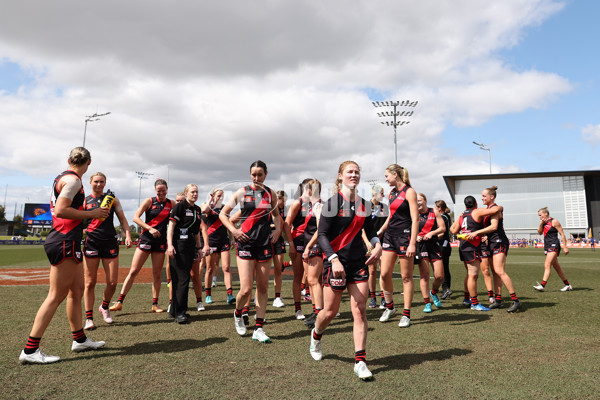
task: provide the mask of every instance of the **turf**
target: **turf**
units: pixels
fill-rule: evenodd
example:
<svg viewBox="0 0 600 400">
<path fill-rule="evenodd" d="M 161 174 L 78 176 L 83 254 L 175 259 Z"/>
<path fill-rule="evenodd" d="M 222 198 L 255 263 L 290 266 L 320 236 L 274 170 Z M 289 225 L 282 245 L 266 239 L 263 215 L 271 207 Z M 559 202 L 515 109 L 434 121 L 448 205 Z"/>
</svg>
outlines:
<svg viewBox="0 0 600 400">
<path fill-rule="evenodd" d="M 96 311 L 95 318 L 98 329 L 88 334 L 91 338 L 108 342 L 105 350 L 74 354 L 69 349 L 71 341 L 64 305 L 60 308 L 41 342 L 45 353 L 62 356 L 61 363 L 45 366 L 20 366 L 16 358 L 24 345 L 36 311 L 47 292 L 47 286 L 5 287 L 0 288 L 2 350 L 0 356 L 0 374 L 3 384 L 2 398 L 246 398 L 318 399 L 323 398 L 445 398 L 449 399 L 480 398 L 599 398 L 600 343 L 597 332 L 600 325 L 600 309 L 595 291 L 600 277 L 600 254 L 587 249 L 576 249 L 568 256 L 561 255 L 560 260 L 575 291 L 560 293 L 562 283 L 554 272 L 543 294 L 531 288 L 542 277 L 544 253 L 537 249 L 515 249 L 510 251 L 507 270 L 525 307 L 523 311 L 513 315 L 506 312 L 506 308 L 485 313 L 468 310 L 462 307 L 462 282 L 464 271 L 455 251 L 452 258 L 453 296 L 431 314 L 424 314 L 421 294 L 416 292 L 410 329 L 398 328 L 398 315 L 385 325 L 377 321 L 381 313 L 380 309 L 368 309 L 369 329 L 366 360 L 376 379 L 371 382 L 361 382 L 353 373 L 352 321 L 346 297 L 339 316 L 323 335 L 324 360 L 316 362 L 308 355 L 309 329 L 294 319 L 290 281 L 284 283 L 284 309 L 268 308 L 266 331 L 274 341 L 270 345 L 251 342 L 251 332 L 245 337 L 238 337 L 233 326 L 233 306 L 226 305 L 223 285 L 213 289 L 214 303 L 203 312 L 190 311 L 193 323 L 179 327 L 163 314 L 149 314 L 151 293 L 149 285 L 136 284 L 126 299 L 123 312 L 116 313 L 114 325 L 107 326 Z M 395 279 L 396 303 L 401 308 L 401 280 Z M 161 304 L 166 304 L 166 289 L 163 285 Z M 305 313 L 310 312 L 310 305 L 303 303 Z M 480 294 L 484 283 L 480 277 Z M 190 307 L 194 295 L 190 291 Z"/>
</svg>

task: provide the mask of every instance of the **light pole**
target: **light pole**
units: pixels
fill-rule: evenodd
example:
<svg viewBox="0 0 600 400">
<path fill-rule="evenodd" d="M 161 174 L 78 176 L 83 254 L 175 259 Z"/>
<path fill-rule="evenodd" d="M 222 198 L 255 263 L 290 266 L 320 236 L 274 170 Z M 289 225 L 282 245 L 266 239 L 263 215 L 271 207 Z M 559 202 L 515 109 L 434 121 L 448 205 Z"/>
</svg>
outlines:
<svg viewBox="0 0 600 400">
<path fill-rule="evenodd" d="M 94 115 L 86 116 L 84 129 L 83 146 L 84 148 L 85 146 L 86 136 L 87 126 L 88 122 L 92 122 L 100 120 L 100 117 L 110 114 L 110 112 L 105 112 L 107 113 L 99 114 L 95 113 L 93 114 Z"/>
<path fill-rule="evenodd" d="M 491 153 L 491 148 L 483 144 L 473 141 L 472 143 L 479 147 L 480 149 L 488 151 L 489 155 L 489 173 L 492 174 L 492 170 Z"/>
<path fill-rule="evenodd" d="M 413 115 L 414 111 L 398 111 L 398 107 L 416 107 L 419 101 L 404 100 L 406 101 L 373 101 L 372 103 L 374 107 L 393 107 L 393 111 L 389 111 L 377 112 L 378 116 L 384 118 L 389 117 L 393 117 L 393 121 L 381 121 L 381 124 L 394 127 L 394 148 L 395 162 L 397 165 L 397 127 L 410 123 L 410 121 L 403 120 L 399 122 L 398 117 L 409 117 Z"/>
<path fill-rule="evenodd" d="M 144 172 L 136 171 L 136 173 L 139 179 L 140 179 L 139 187 L 138 204 L 138 208 L 141 204 L 141 183 L 143 179 L 148 179 L 147 177 L 152 175 L 154 174 Z"/>
</svg>

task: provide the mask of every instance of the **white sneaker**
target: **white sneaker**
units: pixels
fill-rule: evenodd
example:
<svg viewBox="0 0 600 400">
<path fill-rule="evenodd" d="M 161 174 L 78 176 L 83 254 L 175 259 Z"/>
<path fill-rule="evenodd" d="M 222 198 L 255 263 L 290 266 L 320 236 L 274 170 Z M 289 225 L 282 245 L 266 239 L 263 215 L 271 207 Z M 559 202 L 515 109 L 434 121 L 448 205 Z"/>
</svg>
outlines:
<svg viewBox="0 0 600 400">
<path fill-rule="evenodd" d="M 212 282 L 211 287 L 216 287 L 217 285 L 217 283 L 216 276 L 214 276 Z"/>
<path fill-rule="evenodd" d="M 197 311 L 205 311 L 205 307 L 202 302 L 197 302 Z"/>
<path fill-rule="evenodd" d="M 274 299 L 273 303 L 273 307 L 280 308 L 285 306 L 283 305 L 285 305 L 280 297 L 278 297 Z"/>
<path fill-rule="evenodd" d="M 298 320 L 304 320 L 305 318 L 305 317 L 302 312 L 303 311 L 299 310 L 295 312 L 295 318 Z"/>
<path fill-rule="evenodd" d="M 107 308 L 106 310 L 101 307 L 103 306 L 99 306 L 99 311 L 101 314 L 104 320 L 107 324 L 111 324 L 113 323 L 113 319 L 112 318 L 109 310 Z"/>
<path fill-rule="evenodd" d="M 47 364 L 54 363 L 60 360 L 60 356 L 50 356 L 45 354 L 38 348 L 35 352 L 31 354 L 26 354 L 23 349 L 19 357 L 20 364 Z"/>
<path fill-rule="evenodd" d="M 545 291 L 545 287 L 538 282 L 537 281 L 537 285 L 532 286 L 535 287 L 533 288 L 541 292 L 544 292 Z"/>
<path fill-rule="evenodd" d="M 254 332 L 252 338 L 252 340 L 256 340 L 260 342 L 261 343 L 271 343 L 271 339 L 267 336 L 263 329 L 264 328 L 257 328 Z"/>
<path fill-rule="evenodd" d="M 571 285 L 569 284 L 570 285 L 566 285 L 561 289 L 560 290 L 561 292 L 572 291 L 573 289 Z"/>
<path fill-rule="evenodd" d="M 400 327 L 405 328 L 410 326 L 410 318 L 409 318 L 406 316 L 402 316 L 402 317 L 398 325 Z"/>
<path fill-rule="evenodd" d="M 72 342 L 72 345 L 71 350 L 75 352 L 80 352 L 90 350 L 95 350 L 104 347 L 105 343 L 104 341 L 94 341 L 89 338 L 86 338 L 86 341 L 82 343 L 79 343 L 75 341 Z"/>
<path fill-rule="evenodd" d="M 489 296 L 489 304 L 493 304 L 497 301 L 495 301 L 495 297 L 491 296 L 490 298 Z"/>
<path fill-rule="evenodd" d="M 314 327 L 311 331 L 310 352 L 311 355 L 314 360 L 318 361 L 322 359 L 322 353 L 321 340 L 318 340 L 314 339 L 314 329 L 315 331 Z"/>
<path fill-rule="evenodd" d="M 388 309 L 386 308 L 383 313 L 379 320 L 381 322 L 386 322 L 396 313 L 396 309 Z"/>
<path fill-rule="evenodd" d="M 354 365 L 354 371 L 358 377 L 362 380 L 368 380 L 372 379 L 373 376 L 371 372 L 367 367 L 365 362 L 364 361 L 360 361 Z"/>
<path fill-rule="evenodd" d="M 96 327 L 93 321 L 94 320 L 88 319 L 85 320 L 84 330 L 92 330 L 96 329 Z"/>
<path fill-rule="evenodd" d="M 242 336 L 246 334 L 247 330 L 242 317 L 236 317 L 234 311 L 234 317 L 235 327 L 238 334 Z"/>
</svg>

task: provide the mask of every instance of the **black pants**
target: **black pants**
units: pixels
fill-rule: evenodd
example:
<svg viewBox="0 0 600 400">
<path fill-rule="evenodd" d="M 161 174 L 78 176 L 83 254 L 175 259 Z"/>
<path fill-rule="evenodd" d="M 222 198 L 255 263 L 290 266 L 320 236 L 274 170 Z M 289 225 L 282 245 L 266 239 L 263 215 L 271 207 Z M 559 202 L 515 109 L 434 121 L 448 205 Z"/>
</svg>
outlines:
<svg viewBox="0 0 600 400">
<path fill-rule="evenodd" d="M 442 283 L 443 288 L 447 288 L 450 289 L 451 285 L 451 276 L 449 266 L 449 262 L 452 250 L 452 249 L 449 243 L 448 243 L 447 247 L 442 247 L 442 253 L 444 269 L 444 280 L 443 285 Z"/>
<path fill-rule="evenodd" d="M 191 278 L 191 269 L 193 264 L 195 247 L 194 242 L 186 241 L 178 241 L 174 244 L 175 250 L 175 256 L 169 258 L 169 262 L 171 275 L 171 284 L 173 288 L 173 296 L 171 304 L 170 315 L 176 317 L 186 313 L 188 306 L 189 283 Z"/>
</svg>

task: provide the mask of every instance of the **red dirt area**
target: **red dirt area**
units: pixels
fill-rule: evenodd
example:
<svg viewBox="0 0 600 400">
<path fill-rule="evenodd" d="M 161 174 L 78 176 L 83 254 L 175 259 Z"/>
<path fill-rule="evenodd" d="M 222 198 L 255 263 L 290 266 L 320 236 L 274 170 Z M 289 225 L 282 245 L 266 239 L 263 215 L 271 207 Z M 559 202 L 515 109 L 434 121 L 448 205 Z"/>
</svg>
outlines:
<svg viewBox="0 0 600 400">
<path fill-rule="evenodd" d="M 0 286 L 39 285 L 45 285 L 49 284 L 49 280 L 50 268 L 23 268 L 15 269 L 8 268 L 6 269 L 0 268 Z M 139 272 L 135 280 L 136 283 L 152 283 L 152 268 L 148 267 L 144 267 Z M 129 271 L 129 268 L 119 268 L 118 283 L 123 283 Z M 102 284 L 106 283 L 105 274 L 103 268 L 98 268 L 97 283 Z M 293 276 L 292 268 L 286 268 L 283 273 L 284 276 Z M 237 268 L 232 266 L 231 272 L 237 275 Z M 271 277 L 273 274 L 273 270 L 271 270 Z"/>
<path fill-rule="evenodd" d="M 50 268 L 31 268 L 29 269 L 23 268 L 17 269 L 0 269 L 0 286 L 29 285 L 38 285 L 49 284 L 49 280 Z M 134 281 L 137 283 L 152 283 L 152 268 L 142 268 Z M 122 283 L 125 279 L 129 271 L 129 268 L 119 268 L 119 273 L 118 282 Z M 99 268 L 97 278 L 97 283 L 101 284 L 106 283 L 105 274 L 103 268 Z"/>
</svg>

